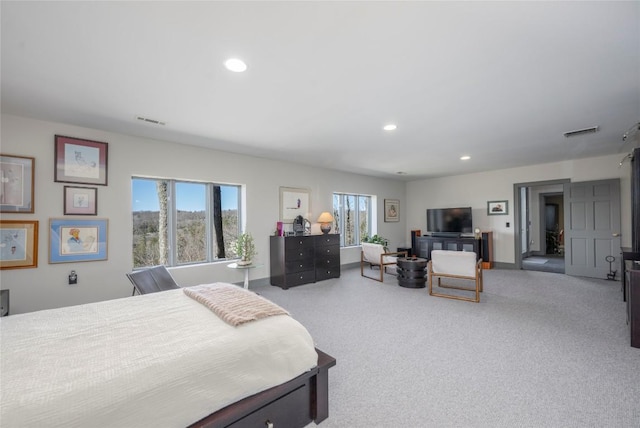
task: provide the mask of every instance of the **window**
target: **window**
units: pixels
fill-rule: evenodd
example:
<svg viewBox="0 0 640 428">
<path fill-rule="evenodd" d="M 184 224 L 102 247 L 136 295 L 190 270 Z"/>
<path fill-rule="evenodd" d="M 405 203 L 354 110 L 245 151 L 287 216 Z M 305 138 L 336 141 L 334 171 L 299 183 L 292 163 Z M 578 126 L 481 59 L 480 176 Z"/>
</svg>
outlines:
<svg viewBox="0 0 640 428">
<path fill-rule="evenodd" d="M 359 245 L 362 239 L 366 236 L 371 236 L 372 227 L 371 218 L 372 196 L 338 193 L 334 193 L 333 197 L 334 225 L 337 232 L 341 234 L 341 246 L 354 246 Z"/>
<path fill-rule="evenodd" d="M 134 268 L 163 264 L 169 266 L 210 262 L 217 260 L 236 258 L 234 243 L 239 233 L 240 201 L 240 186 L 209 183 L 178 181 L 167 179 L 153 179 L 132 177 L 133 256 Z"/>
</svg>

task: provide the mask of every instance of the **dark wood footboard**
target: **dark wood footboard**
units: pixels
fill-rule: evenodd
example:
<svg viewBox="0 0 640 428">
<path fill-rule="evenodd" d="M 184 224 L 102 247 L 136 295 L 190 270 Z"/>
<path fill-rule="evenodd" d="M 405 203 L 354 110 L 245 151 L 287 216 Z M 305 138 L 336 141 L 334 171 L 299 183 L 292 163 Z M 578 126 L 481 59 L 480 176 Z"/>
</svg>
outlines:
<svg viewBox="0 0 640 428">
<path fill-rule="evenodd" d="M 336 365 L 336 359 L 317 349 L 318 357 L 318 366 L 290 381 L 241 400 L 220 410 L 193 424 L 188 428 L 217 428 L 230 427 L 234 428 L 268 426 L 303 427 L 314 421 L 317 425 L 327 418 L 329 414 L 328 403 L 328 369 Z"/>
</svg>

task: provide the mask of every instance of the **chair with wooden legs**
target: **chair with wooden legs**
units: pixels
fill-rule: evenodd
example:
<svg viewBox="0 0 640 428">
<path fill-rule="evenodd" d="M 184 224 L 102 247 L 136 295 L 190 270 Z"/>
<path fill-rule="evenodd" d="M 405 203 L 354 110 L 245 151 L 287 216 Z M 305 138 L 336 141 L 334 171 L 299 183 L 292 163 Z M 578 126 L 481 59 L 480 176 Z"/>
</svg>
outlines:
<svg viewBox="0 0 640 428">
<path fill-rule="evenodd" d="M 383 246 L 384 245 L 372 243 L 361 243 L 361 276 L 379 281 L 380 282 L 384 282 L 384 274 L 388 266 L 392 266 L 397 264 L 397 257 L 400 256 L 407 257 L 407 251 L 397 252 L 386 252 Z M 369 276 L 364 274 L 364 265 L 368 263 L 371 269 L 375 266 L 380 266 L 380 275 L 379 279 Z"/>
<path fill-rule="evenodd" d="M 429 294 L 433 296 L 475 302 L 480 302 L 480 294 L 483 290 L 482 265 L 482 259 L 476 260 L 477 256 L 475 252 L 454 251 L 440 250 L 433 250 L 431 253 L 431 259 L 428 263 L 428 286 Z M 447 289 L 453 289 L 471 291 L 475 293 L 475 297 L 470 297 L 458 294 L 448 294 L 433 291 L 433 279 L 437 277 L 437 287 Z M 470 280 L 475 282 L 475 287 L 469 287 L 442 283 L 442 278 L 448 278 L 460 280 Z"/>
</svg>

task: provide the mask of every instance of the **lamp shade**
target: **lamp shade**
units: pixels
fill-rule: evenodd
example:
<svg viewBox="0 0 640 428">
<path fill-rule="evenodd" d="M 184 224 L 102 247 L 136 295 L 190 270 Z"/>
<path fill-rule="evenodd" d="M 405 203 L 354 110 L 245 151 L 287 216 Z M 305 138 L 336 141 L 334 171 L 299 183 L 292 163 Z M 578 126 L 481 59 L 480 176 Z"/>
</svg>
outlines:
<svg viewBox="0 0 640 428">
<path fill-rule="evenodd" d="M 331 230 L 331 226 L 334 220 L 333 216 L 328 212 L 323 212 L 319 217 L 317 221 L 317 222 L 321 224 L 321 230 L 324 234 L 328 234 Z"/>
<path fill-rule="evenodd" d="M 333 216 L 328 212 L 323 212 L 319 217 L 317 220 L 318 223 L 332 223 L 334 220 Z"/>
</svg>

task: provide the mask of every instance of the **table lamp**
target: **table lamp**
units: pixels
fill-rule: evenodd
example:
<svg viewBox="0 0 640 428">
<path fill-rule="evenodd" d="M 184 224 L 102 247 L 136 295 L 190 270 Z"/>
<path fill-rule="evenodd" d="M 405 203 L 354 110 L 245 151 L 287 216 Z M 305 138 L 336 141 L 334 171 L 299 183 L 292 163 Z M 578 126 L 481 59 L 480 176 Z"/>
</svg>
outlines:
<svg viewBox="0 0 640 428">
<path fill-rule="evenodd" d="M 330 232 L 331 228 L 331 224 L 333 223 L 334 219 L 332 215 L 328 212 L 323 212 L 316 221 L 321 224 L 321 230 L 324 234 L 328 234 Z"/>
</svg>

